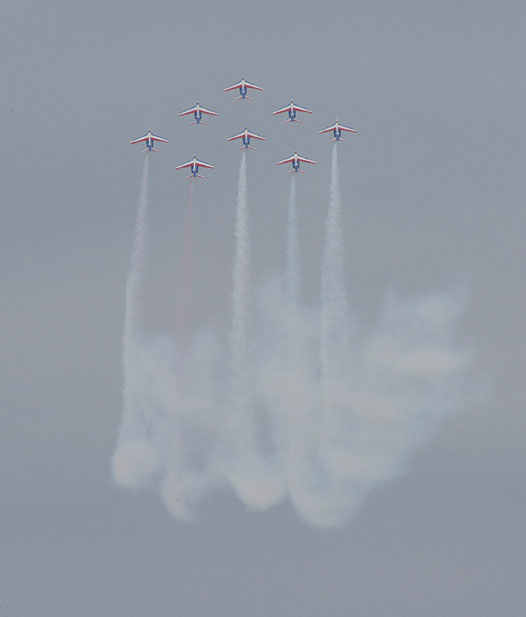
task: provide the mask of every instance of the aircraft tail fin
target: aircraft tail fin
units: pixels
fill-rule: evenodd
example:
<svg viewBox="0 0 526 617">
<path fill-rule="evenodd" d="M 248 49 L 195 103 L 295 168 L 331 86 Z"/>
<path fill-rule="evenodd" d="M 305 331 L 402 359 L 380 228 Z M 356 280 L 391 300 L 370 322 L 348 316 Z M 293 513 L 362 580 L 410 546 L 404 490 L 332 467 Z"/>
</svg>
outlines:
<svg viewBox="0 0 526 617">
<path fill-rule="evenodd" d="M 145 152 L 151 151 L 154 152 L 158 152 L 159 150 L 155 148 L 151 148 L 151 150 L 148 148 L 146 148 L 142 151 Z"/>
<path fill-rule="evenodd" d="M 202 120 L 198 121 L 194 121 L 189 124 L 192 125 L 197 125 L 202 124 L 206 125 L 207 123 Z"/>
<path fill-rule="evenodd" d="M 236 97 L 235 100 L 243 100 L 241 99 L 253 100 L 253 97 L 251 97 L 247 95 L 246 94 L 244 98 L 242 95 L 240 95 Z"/>
<path fill-rule="evenodd" d="M 344 141 L 344 142 L 348 141 L 348 140 L 342 137 L 338 138 L 340 139 L 334 138 L 329 141 L 331 142 Z"/>
</svg>

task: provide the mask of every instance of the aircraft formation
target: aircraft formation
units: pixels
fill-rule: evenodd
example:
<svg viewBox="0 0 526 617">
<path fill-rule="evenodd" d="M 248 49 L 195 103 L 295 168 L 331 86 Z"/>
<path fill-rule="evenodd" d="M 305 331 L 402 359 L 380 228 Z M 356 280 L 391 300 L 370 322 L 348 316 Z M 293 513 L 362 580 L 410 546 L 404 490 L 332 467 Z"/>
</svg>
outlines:
<svg viewBox="0 0 526 617">
<path fill-rule="evenodd" d="M 311 114 L 312 110 L 298 105 L 291 99 L 289 104 L 273 112 L 273 116 L 286 113 L 288 117 L 282 122 L 286 123 L 301 122 L 297 114 Z M 253 100 L 248 94 L 250 90 L 261 91 L 262 87 L 248 81 L 243 76 L 241 80 L 225 88 L 224 92 L 239 90 L 236 100 Z M 218 116 L 217 112 L 202 106 L 198 101 L 194 106 L 179 113 L 180 117 L 193 115 L 194 120 L 189 124 L 193 125 L 206 124 L 202 116 Z M 195 154 L 190 161 L 177 166 L 174 170 L 187 169 L 191 172 L 185 178 L 205 178 L 199 172 L 199 168 L 214 169 L 213 165 L 199 160 Z M 241 140 L 240 150 L 247 149 L 256 149 L 249 143 L 253 140 L 266 140 L 266 138 L 246 128 L 244 130 L 228 138 L 227 141 Z M 319 131 L 318 134 L 334 133 L 331 142 L 348 141 L 342 136 L 342 132 L 357 133 L 356 129 L 343 125 L 337 119 L 333 124 Z M 156 142 L 169 143 L 168 139 L 155 135 L 149 128 L 147 134 L 131 141 L 130 144 L 142 143 L 146 146 L 143 152 L 159 151 L 154 147 Z M 294 154 L 275 163 L 279 165 L 291 163 L 292 167 L 288 173 L 306 173 L 300 167 L 300 163 L 316 164 L 314 160 L 301 156 L 296 151 Z"/>
</svg>

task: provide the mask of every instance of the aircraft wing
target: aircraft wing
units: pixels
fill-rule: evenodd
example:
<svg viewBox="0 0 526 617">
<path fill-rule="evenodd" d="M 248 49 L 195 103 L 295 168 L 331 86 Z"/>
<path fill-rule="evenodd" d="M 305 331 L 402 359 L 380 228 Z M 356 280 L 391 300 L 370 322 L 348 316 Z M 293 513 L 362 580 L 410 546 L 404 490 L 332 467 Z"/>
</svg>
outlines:
<svg viewBox="0 0 526 617">
<path fill-rule="evenodd" d="M 249 82 L 245 80 L 245 85 L 247 88 L 251 88 L 257 90 L 263 90 L 263 88 L 255 84 Z"/>
<path fill-rule="evenodd" d="M 303 157 L 302 157 L 298 155 L 297 159 L 302 162 L 314 164 L 316 164 L 317 163 L 313 160 Z"/>
<path fill-rule="evenodd" d="M 197 110 L 197 106 L 193 106 L 193 107 L 183 111 L 184 112 L 179 113 L 178 116 L 183 116 L 195 113 Z"/>
<path fill-rule="evenodd" d="M 175 168 L 175 170 L 177 170 L 185 168 L 192 167 L 194 163 L 194 161 L 193 159 L 185 163 L 180 165 Z"/>
<path fill-rule="evenodd" d="M 205 114 L 208 114 L 214 116 L 218 116 L 218 113 L 200 106 L 200 111 Z"/>
<path fill-rule="evenodd" d="M 293 155 L 276 163 L 278 165 L 289 163 L 294 161 L 295 160 L 295 156 Z"/>
<path fill-rule="evenodd" d="M 147 141 L 149 136 L 147 135 L 146 135 L 142 137 L 129 142 L 130 144 L 134 144 L 139 143 L 145 141 Z"/>
<path fill-rule="evenodd" d="M 248 131 L 248 133 L 247 133 L 250 138 L 262 140 L 266 140 L 266 138 L 262 136 L 252 132 Z"/>
<path fill-rule="evenodd" d="M 245 131 L 243 131 L 227 139 L 227 141 L 232 141 L 234 140 L 243 138 L 245 135 Z"/>
<path fill-rule="evenodd" d="M 159 141 L 165 143 L 169 143 L 169 140 L 166 139 L 159 136 L 157 136 L 153 134 L 151 134 L 151 138 L 154 140 Z"/>
<path fill-rule="evenodd" d="M 238 88 L 241 87 L 242 83 L 242 81 L 239 81 L 232 85 L 225 88 L 224 91 L 225 92 L 233 90 Z"/>
<path fill-rule="evenodd" d="M 354 128 L 347 127 L 343 125 L 339 124 L 339 128 L 343 131 L 349 131 L 347 132 L 357 133 L 357 130 L 353 129 Z"/>
<path fill-rule="evenodd" d="M 215 169 L 215 166 L 212 165 L 199 160 L 196 160 L 196 163 L 198 166 L 210 169 Z"/>
<path fill-rule="evenodd" d="M 294 105 L 294 109 L 298 111 L 308 113 L 312 113 L 312 111 L 306 108 L 304 108 L 295 104 Z"/>
<path fill-rule="evenodd" d="M 318 130 L 318 134 L 323 134 L 335 130 L 336 126 L 335 124 L 332 125 L 326 128 L 319 131 Z"/>
<path fill-rule="evenodd" d="M 290 111 L 291 109 L 291 104 L 288 104 L 288 105 L 273 112 L 273 116 L 274 115 Z"/>
</svg>

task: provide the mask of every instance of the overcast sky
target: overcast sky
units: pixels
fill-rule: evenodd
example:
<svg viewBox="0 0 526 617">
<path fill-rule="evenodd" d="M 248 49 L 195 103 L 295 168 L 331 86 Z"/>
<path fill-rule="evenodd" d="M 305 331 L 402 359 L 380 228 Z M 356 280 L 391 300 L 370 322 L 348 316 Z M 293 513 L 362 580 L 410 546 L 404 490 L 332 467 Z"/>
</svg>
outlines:
<svg viewBox="0 0 526 617">
<path fill-rule="evenodd" d="M 0 615 L 11 617 L 64 617 L 74 615 L 189 617 L 316 617 L 427 617 L 523 616 L 525 604 L 526 538 L 524 347 L 525 115 L 526 93 L 524 74 L 526 11 L 522 2 L 202 2 L 34 2 L 3 0 L 0 27 L 1 126 L 3 135 L 1 257 L 2 305 L 1 334 L 0 515 Z M 263 281 L 283 268 L 289 175 L 273 163 L 297 150 L 319 163 L 297 182 L 305 303 L 316 302 L 328 198 L 330 146 L 317 132 L 337 118 L 360 131 L 339 149 L 348 293 L 357 322 L 365 329 L 374 323 L 387 292 L 403 296 L 461 289 L 466 307 L 453 333 L 454 345 L 474 352 L 469 383 L 486 394 L 462 413 L 448 416 L 412 457 L 404 475 L 375 489 L 348 525 L 322 530 L 307 526 L 287 503 L 260 513 L 250 512 L 231 495 L 217 495 L 203 503 L 197 523 L 181 524 L 163 507 L 156 490 L 133 492 L 113 485 L 110 465 L 122 415 L 121 346 L 126 282 L 144 154 L 127 143 L 150 128 L 170 140 L 150 160 L 150 248 L 147 285 L 149 323 L 160 332 L 172 328 L 175 298 L 174 280 L 182 237 L 187 181 L 172 169 L 195 154 L 217 166 L 195 190 L 197 256 L 192 319 L 196 328 L 211 324 L 220 334 L 228 327 L 238 153 L 225 139 L 246 126 L 269 137 L 248 158 L 248 177 L 254 280 Z M 285 126 L 270 113 L 291 99 L 315 111 L 298 127 Z M 205 127 L 192 127 L 176 114 L 198 100 L 221 114 Z M 222 89 L 244 75 L 265 88 L 250 102 L 240 102 Z"/>
</svg>

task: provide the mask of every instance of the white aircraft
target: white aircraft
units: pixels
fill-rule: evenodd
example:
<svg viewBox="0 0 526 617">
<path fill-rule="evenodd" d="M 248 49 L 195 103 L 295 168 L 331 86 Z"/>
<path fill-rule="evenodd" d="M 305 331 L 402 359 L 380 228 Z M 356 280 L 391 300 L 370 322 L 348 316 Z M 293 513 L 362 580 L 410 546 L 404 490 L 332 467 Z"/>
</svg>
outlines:
<svg viewBox="0 0 526 617">
<path fill-rule="evenodd" d="M 230 86 L 224 89 L 224 93 L 232 90 L 239 89 L 240 95 L 235 100 L 243 99 L 247 99 L 252 100 L 252 97 L 248 96 L 247 92 L 249 88 L 256 90 L 262 90 L 263 88 L 259 86 L 249 82 L 243 76 L 241 80 Z"/>
<path fill-rule="evenodd" d="M 312 111 L 308 109 L 295 104 L 291 98 L 290 104 L 273 112 L 273 115 L 280 114 L 288 111 L 289 118 L 283 122 L 286 123 L 291 122 L 297 122 L 301 121 L 296 117 L 296 112 L 312 113 Z"/>
<path fill-rule="evenodd" d="M 252 132 L 245 128 L 243 131 L 227 139 L 227 141 L 233 141 L 238 139 L 242 139 L 243 145 L 238 149 L 244 149 L 242 148 L 251 149 L 255 149 L 250 143 L 251 138 L 258 140 L 266 140 L 266 138 L 262 136 Z"/>
<path fill-rule="evenodd" d="M 278 165 L 289 163 L 292 163 L 292 168 L 289 173 L 297 172 L 306 173 L 300 169 L 300 162 L 308 163 L 313 164 L 317 163 L 313 160 L 299 156 L 297 152 L 293 152 L 295 153 L 291 156 L 276 163 Z"/>
<path fill-rule="evenodd" d="M 206 124 L 202 119 L 202 115 L 205 114 L 213 116 L 218 116 L 218 113 L 211 110 L 205 108 L 201 106 L 198 101 L 195 106 L 184 111 L 178 114 L 180 116 L 185 116 L 193 113 L 195 120 L 191 125 L 200 124 Z"/>
<path fill-rule="evenodd" d="M 212 165 L 204 162 L 197 159 L 198 158 L 194 155 L 192 160 L 188 161 L 189 162 L 183 164 L 176 167 L 175 170 L 186 168 L 190 168 L 191 174 L 186 176 L 186 178 L 191 178 L 196 177 L 203 178 L 205 177 L 198 173 L 200 166 L 209 169 L 214 169 L 216 168 Z"/>
<path fill-rule="evenodd" d="M 151 151 L 158 151 L 154 146 L 154 142 L 157 141 L 165 143 L 169 143 L 169 140 L 163 138 L 155 135 L 151 131 L 149 128 L 146 135 L 128 143 L 133 144 L 142 142 L 146 142 L 146 147 L 142 152 Z"/>
<path fill-rule="evenodd" d="M 334 138 L 330 140 L 331 142 L 342 141 L 348 141 L 342 137 L 342 131 L 354 133 L 357 133 L 357 130 L 343 125 L 336 120 L 334 124 L 317 132 L 320 134 L 327 133 L 333 130 Z"/>
</svg>

